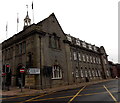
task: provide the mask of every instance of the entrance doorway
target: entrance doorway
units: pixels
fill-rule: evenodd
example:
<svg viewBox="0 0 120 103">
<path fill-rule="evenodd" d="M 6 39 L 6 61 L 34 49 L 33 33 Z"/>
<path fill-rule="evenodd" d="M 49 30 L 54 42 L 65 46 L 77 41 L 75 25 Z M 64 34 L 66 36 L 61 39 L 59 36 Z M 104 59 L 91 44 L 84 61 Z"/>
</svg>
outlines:
<svg viewBox="0 0 120 103">
<path fill-rule="evenodd" d="M 16 79 L 16 86 L 20 86 L 19 87 L 21 86 L 20 81 L 21 79 L 22 83 L 22 86 L 26 85 L 25 84 L 25 73 L 22 73 L 21 75 L 20 70 L 23 66 L 24 65 L 20 64 L 17 66 Z"/>
</svg>

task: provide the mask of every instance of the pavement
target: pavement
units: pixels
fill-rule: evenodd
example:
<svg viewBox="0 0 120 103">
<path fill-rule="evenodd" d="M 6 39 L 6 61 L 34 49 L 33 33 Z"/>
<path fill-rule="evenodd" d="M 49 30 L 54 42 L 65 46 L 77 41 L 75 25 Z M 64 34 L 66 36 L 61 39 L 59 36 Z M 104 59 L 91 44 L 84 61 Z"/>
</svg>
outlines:
<svg viewBox="0 0 120 103">
<path fill-rule="evenodd" d="M 81 87 L 86 85 L 97 84 L 95 83 L 105 82 L 111 80 L 115 80 L 113 79 L 109 79 L 105 80 L 102 80 L 89 82 L 79 83 L 80 84 L 68 85 L 62 86 L 53 88 L 49 88 L 41 90 L 36 89 L 22 88 L 22 92 L 21 93 L 21 89 L 16 87 L 10 87 L 10 91 L 5 90 L 1 91 L 0 92 L 1 95 L 5 96 L 9 96 L 22 95 L 37 94 L 46 94 L 47 93 L 60 91 L 72 89 Z"/>
</svg>

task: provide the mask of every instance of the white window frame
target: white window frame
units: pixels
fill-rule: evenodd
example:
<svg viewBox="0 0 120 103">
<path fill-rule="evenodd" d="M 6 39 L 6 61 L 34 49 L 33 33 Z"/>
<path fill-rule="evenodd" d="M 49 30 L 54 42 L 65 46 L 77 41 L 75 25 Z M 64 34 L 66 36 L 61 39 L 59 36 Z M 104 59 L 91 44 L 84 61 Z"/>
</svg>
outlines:
<svg viewBox="0 0 120 103">
<path fill-rule="evenodd" d="M 72 39 L 70 35 L 67 35 L 67 40 L 71 42 L 72 42 Z"/>
<path fill-rule="evenodd" d="M 73 52 L 73 56 L 74 60 L 77 60 L 77 53 L 75 52 Z"/>
<path fill-rule="evenodd" d="M 104 63 L 107 64 L 107 61 L 104 57 Z"/>
<path fill-rule="evenodd" d="M 98 58 L 99 62 L 100 65 L 101 63 L 100 58 Z"/>
<path fill-rule="evenodd" d="M 86 48 L 86 44 L 83 40 L 82 45 L 85 49 Z"/>
<path fill-rule="evenodd" d="M 76 45 L 80 46 L 80 40 L 78 39 L 76 39 Z"/>
<path fill-rule="evenodd" d="M 110 76 L 109 71 L 107 69 L 106 73 L 108 77 Z"/>
<path fill-rule="evenodd" d="M 95 73 L 98 78 L 98 76 L 97 69 L 95 69 Z"/>
<path fill-rule="evenodd" d="M 87 62 L 89 62 L 89 58 L 87 54 L 86 56 L 87 60 Z"/>
<path fill-rule="evenodd" d="M 101 75 L 100 70 L 98 70 L 98 75 L 100 78 Z"/>
<path fill-rule="evenodd" d="M 94 51 L 98 52 L 97 51 L 97 49 L 95 45 L 94 47 Z"/>
<path fill-rule="evenodd" d="M 85 77 L 88 77 L 88 73 L 86 69 L 85 72 Z"/>
<path fill-rule="evenodd" d="M 92 49 L 92 45 L 90 44 L 89 43 L 88 47 L 91 51 Z"/>
<path fill-rule="evenodd" d="M 91 70 L 89 68 L 89 72 L 88 70 L 89 73 L 89 76 L 92 77 Z"/>
<path fill-rule="evenodd" d="M 83 60 L 85 63 L 86 59 L 85 61 L 85 55 L 83 53 L 82 58 L 83 56 Z"/>
<path fill-rule="evenodd" d="M 93 68 L 92 71 L 92 76 L 95 77 L 95 72 Z"/>
<path fill-rule="evenodd" d="M 97 63 L 95 61 L 95 57 L 93 57 L 93 63 Z"/>
<path fill-rule="evenodd" d="M 92 63 L 93 62 L 92 57 L 91 55 L 90 57 L 90 62 Z"/>
<path fill-rule="evenodd" d="M 76 77 L 79 77 L 79 71 L 77 67 L 76 70 Z"/>
<path fill-rule="evenodd" d="M 80 75 L 83 79 L 84 76 L 83 71 L 84 70 L 80 69 Z"/>
<path fill-rule="evenodd" d="M 52 67 L 52 79 L 62 79 L 62 71 L 60 67 L 61 66 L 55 65 Z M 55 72 L 57 72 L 57 75 L 55 77 Z"/>
<path fill-rule="evenodd" d="M 81 61 L 81 57 L 80 53 L 78 53 L 78 57 L 79 61 Z"/>
</svg>

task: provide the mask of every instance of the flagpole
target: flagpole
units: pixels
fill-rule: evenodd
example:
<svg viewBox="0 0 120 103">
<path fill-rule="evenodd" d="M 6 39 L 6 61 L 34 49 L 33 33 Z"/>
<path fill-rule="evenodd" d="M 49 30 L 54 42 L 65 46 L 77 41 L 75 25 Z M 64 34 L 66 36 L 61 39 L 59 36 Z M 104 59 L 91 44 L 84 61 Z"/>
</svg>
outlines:
<svg viewBox="0 0 120 103">
<path fill-rule="evenodd" d="M 34 22 L 34 13 L 33 4 L 33 0 L 32 2 L 32 10 L 33 20 L 33 24 Z"/>
<path fill-rule="evenodd" d="M 18 32 L 18 28 L 19 24 L 18 26 L 19 22 L 18 13 L 17 14 L 17 34 Z"/>
<path fill-rule="evenodd" d="M 7 40 L 8 30 L 8 21 L 6 24 L 6 38 Z"/>
<path fill-rule="evenodd" d="M 32 10 L 33 16 L 33 24 L 34 22 L 34 9 Z"/>
</svg>

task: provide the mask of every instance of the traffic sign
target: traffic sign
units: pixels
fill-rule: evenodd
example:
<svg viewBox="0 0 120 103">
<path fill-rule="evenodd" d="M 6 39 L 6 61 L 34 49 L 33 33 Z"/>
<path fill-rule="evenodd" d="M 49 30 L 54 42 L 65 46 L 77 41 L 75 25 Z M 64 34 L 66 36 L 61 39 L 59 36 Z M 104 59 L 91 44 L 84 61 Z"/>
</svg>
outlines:
<svg viewBox="0 0 120 103">
<path fill-rule="evenodd" d="M 5 76 L 6 74 L 7 73 L 2 73 L 2 76 Z"/>
<path fill-rule="evenodd" d="M 23 69 L 22 67 L 20 70 L 20 73 L 24 73 L 25 71 L 24 67 Z"/>
</svg>

